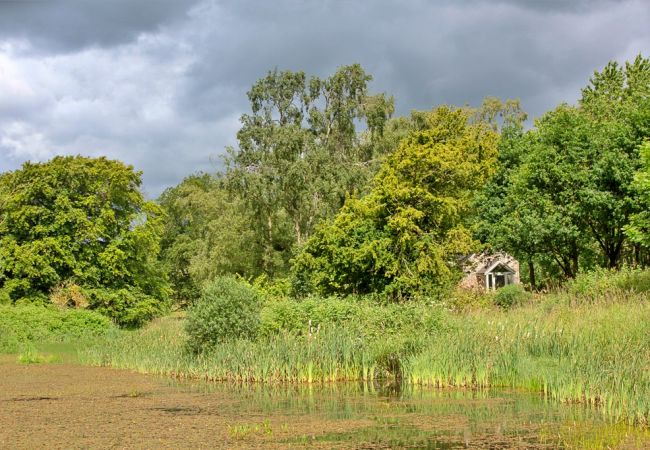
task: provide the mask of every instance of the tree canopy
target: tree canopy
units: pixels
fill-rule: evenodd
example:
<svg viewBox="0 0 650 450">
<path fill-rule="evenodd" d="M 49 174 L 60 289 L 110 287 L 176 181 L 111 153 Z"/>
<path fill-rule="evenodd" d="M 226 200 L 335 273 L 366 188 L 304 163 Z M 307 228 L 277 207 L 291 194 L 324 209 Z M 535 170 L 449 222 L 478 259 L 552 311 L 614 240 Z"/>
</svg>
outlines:
<svg viewBox="0 0 650 450">
<path fill-rule="evenodd" d="M 181 305 L 190 304 L 199 297 L 202 284 L 218 275 L 227 274 L 236 274 L 248 277 L 255 272 L 254 261 L 259 251 L 254 245 L 255 239 L 250 226 L 249 215 L 239 198 L 233 195 L 225 188 L 222 177 L 208 174 L 198 174 L 187 177 L 177 186 L 168 189 L 161 195 L 159 202 L 166 214 L 165 226 L 161 243 L 162 249 L 161 258 L 173 288 L 174 301 Z"/>
<path fill-rule="evenodd" d="M 574 277 L 579 270 L 597 265 L 613 268 L 625 261 L 639 263 L 640 254 L 629 241 L 625 231 L 632 217 L 640 211 L 639 199 L 633 185 L 635 174 L 640 167 L 639 147 L 648 136 L 650 121 L 650 60 L 639 57 L 623 66 L 611 61 L 602 71 L 594 73 L 577 106 L 561 105 L 535 122 L 535 129 L 524 132 L 521 128 L 503 133 L 500 146 L 499 169 L 496 176 L 485 188 L 479 202 L 483 223 L 479 228 L 481 237 L 495 246 L 511 252 L 528 263 L 530 276 L 535 285 L 534 264 L 539 264 L 550 276 Z"/>
<path fill-rule="evenodd" d="M 386 150 L 382 139 L 387 121 L 393 111 L 393 100 L 382 94 L 372 96 L 368 94 L 368 83 L 372 78 L 358 65 L 342 66 L 330 78 L 308 77 L 302 72 L 273 71 L 253 85 L 248 94 L 252 112 L 241 117 L 242 126 L 237 135 L 239 146 L 229 150 L 227 178 L 231 192 L 240 197 L 249 212 L 254 231 L 254 247 L 261 249 L 256 264 L 260 271 L 272 276 L 287 272 L 293 246 L 302 244 L 312 233 L 317 223 L 335 214 L 348 194 L 363 190 L 376 167 L 375 158 Z M 367 132 L 363 135 L 357 132 L 358 123 L 366 124 Z"/>
<path fill-rule="evenodd" d="M 537 119 L 529 130 L 518 101 L 487 98 L 479 108 L 442 106 L 393 119 L 393 97 L 369 94 L 372 77 L 357 64 L 341 67 L 328 77 L 308 76 L 302 72 L 273 70 L 253 84 L 248 94 L 251 111 L 242 115 L 237 147 L 228 148 L 224 173 L 190 175 L 177 186 L 167 189 L 157 203 L 145 200 L 140 189 L 141 173 L 122 163 L 104 158 L 58 157 L 46 163 L 26 163 L 21 169 L 0 175 L 0 297 L 15 303 L 27 298 L 70 297 L 81 288 L 89 304 L 125 324 L 135 324 L 154 313 L 171 292 L 178 305 L 190 304 L 214 277 L 233 274 L 248 279 L 285 280 L 277 285 L 286 290 L 290 280 L 296 294 L 379 294 L 395 300 L 440 293 L 457 280 L 459 263 L 466 254 L 485 248 L 510 252 L 522 262 L 523 278 L 534 287 L 560 282 L 588 268 L 650 263 L 650 182 L 650 60 L 640 56 L 622 65 L 612 62 L 593 74 L 576 105 L 561 104 Z"/>
<path fill-rule="evenodd" d="M 350 197 L 337 215 L 315 232 L 295 260 L 294 273 L 298 290 L 340 294 L 382 292 L 402 299 L 447 284 L 454 279 L 454 269 L 460 256 L 477 248 L 478 243 L 472 239 L 468 221 L 472 197 L 492 174 L 497 152 L 498 135 L 489 122 L 477 119 L 476 111 L 466 108 L 439 107 L 428 113 L 414 115 L 421 123 L 421 129 L 411 132 L 387 158 L 373 181 L 370 193 L 360 198 Z"/>
<path fill-rule="evenodd" d="M 153 202 L 145 200 L 140 190 L 141 173 L 120 162 L 101 158 L 71 157 L 57 157 L 46 163 L 25 163 L 21 169 L 3 174 L 0 178 L 0 288 L 14 302 L 22 298 L 47 295 L 57 286 L 67 283 L 72 283 L 91 288 L 126 289 L 161 300 L 166 297 L 168 289 L 165 276 L 157 261 L 162 223 L 161 209 Z"/>
</svg>

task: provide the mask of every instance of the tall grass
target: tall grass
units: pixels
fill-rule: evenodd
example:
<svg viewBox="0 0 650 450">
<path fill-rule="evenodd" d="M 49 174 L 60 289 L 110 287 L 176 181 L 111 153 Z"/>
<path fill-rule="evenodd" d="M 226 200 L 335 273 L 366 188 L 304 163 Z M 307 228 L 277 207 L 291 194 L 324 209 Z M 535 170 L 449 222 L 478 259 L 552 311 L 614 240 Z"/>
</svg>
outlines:
<svg viewBox="0 0 650 450">
<path fill-rule="evenodd" d="M 626 271 L 614 275 L 603 272 L 578 279 L 561 292 L 536 297 L 526 305 L 508 310 L 485 307 L 459 313 L 444 312 L 441 308 L 424 305 L 370 307 L 364 303 L 345 305 L 339 300 L 292 303 L 288 300 L 277 302 L 262 311 L 262 333 L 258 339 L 229 341 L 198 355 L 187 351 L 182 318 L 164 318 L 139 331 L 116 331 L 92 345 L 82 355 L 84 362 L 179 377 L 248 382 L 302 382 L 306 383 L 363 380 L 392 377 L 414 386 L 484 388 L 496 386 L 522 388 L 540 392 L 552 401 L 582 403 L 598 407 L 599 411 L 614 420 L 647 425 L 650 418 L 650 304 L 645 297 L 649 286 L 647 272 Z"/>
<path fill-rule="evenodd" d="M 395 375 L 395 363 L 401 353 L 406 353 L 405 345 L 413 345 L 412 341 L 386 342 L 366 338 L 342 328 L 325 328 L 314 334 L 300 335 L 284 333 L 253 341 L 237 340 L 224 343 L 207 352 L 196 355 L 187 349 L 182 319 L 162 318 L 139 332 L 119 331 L 109 334 L 104 338 L 96 341 L 81 352 L 80 357 L 83 363 L 135 370 L 140 372 L 175 376 L 181 378 L 197 378 L 214 381 L 263 382 L 298 382 L 302 383 L 371 380 L 378 376 L 384 377 Z"/>
<path fill-rule="evenodd" d="M 476 312 L 457 321 L 451 330 L 440 334 L 420 353 L 409 359 L 405 364 L 409 381 L 415 384 L 441 387 L 448 386 L 466 386 L 477 387 L 500 386 L 520 387 L 538 390 L 550 398 L 564 402 L 581 402 L 600 406 L 609 417 L 647 424 L 650 413 L 650 303 L 630 303 L 624 304 L 580 306 L 572 308 L 557 306 L 549 311 L 539 307 L 527 307 L 508 312 Z"/>
</svg>

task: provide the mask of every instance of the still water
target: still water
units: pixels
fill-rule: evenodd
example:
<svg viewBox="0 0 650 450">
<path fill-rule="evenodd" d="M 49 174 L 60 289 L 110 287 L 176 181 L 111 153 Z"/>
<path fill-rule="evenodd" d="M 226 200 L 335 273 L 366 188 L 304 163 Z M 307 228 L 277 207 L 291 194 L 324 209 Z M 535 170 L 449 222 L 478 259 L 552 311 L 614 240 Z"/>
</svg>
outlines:
<svg viewBox="0 0 650 450">
<path fill-rule="evenodd" d="M 394 384 L 336 384 L 321 386 L 287 385 L 243 385 L 204 383 L 177 383 L 176 387 L 185 392 L 209 396 L 225 396 L 232 400 L 221 405 L 221 413 L 233 418 L 228 426 L 229 439 L 240 444 L 248 443 L 270 447 L 387 449 L 391 448 L 432 449 L 488 448 L 495 449 L 518 448 L 540 449 L 571 448 L 650 448 L 650 434 L 645 430 L 609 422 L 597 409 L 547 401 L 540 395 L 523 391 L 497 389 L 487 390 L 444 390 L 404 388 Z"/>
</svg>

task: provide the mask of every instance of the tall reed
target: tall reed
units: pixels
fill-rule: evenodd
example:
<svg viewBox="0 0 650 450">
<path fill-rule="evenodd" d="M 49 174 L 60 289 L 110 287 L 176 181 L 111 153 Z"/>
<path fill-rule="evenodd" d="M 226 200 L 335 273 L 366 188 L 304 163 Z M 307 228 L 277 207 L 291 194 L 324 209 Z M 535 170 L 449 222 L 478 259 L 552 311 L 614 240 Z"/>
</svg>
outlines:
<svg viewBox="0 0 650 450">
<path fill-rule="evenodd" d="M 81 357 L 85 362 L 179 377 L 246 382 L 285 382 L 307 383 L 361 380 L 392 377 L 413 385 L 468 388 L 507 387 L 524 388 L 540 392 L 550 400 L 591 404 L 612 420 L 647 425 L 650 418 L 650 304 L 644 294 L 615 285 L 606 288 L 608 293 L 600 297 L 583 289 L 580 295 L 570 291 L 545 296 L 528 305 L 508 310 L 481 308 L 472 312 L 433 314 L 434 320 L 422 320 L 418 307 L 407 306 L 402 317 L 399 306 L 381 310 L 395 315 L 382 322 L 391 326 L 370 326 L 370 333 L 361 326 L 367 318 L 355 319 L 347 309 L 329 324 L 326 314 L 320 313 L 319 328 L 299 333 L 281 328 L 253 340 L 235 340 L 220 345 L 208 352 L 196 355 L 186 350 L 182 318 L 164 318 L 139 331 L 116 331 L 85 349 Z M 297 306 L 301 314 L 308 314 L 305 305 Z M 288 305 L 281 305 L 284 317 Z M 364 306 L 355 309 L 366 312 L 368 308 Z"/>
<path fill-rule="evenodd" d="M 549 310 L 537 306 L 518 309 L 509 312 L 483 311 L 468 315 L 459 320 L 449 330 L 439 334 L 422 352 L 409 359 L 405 364 L 409 381 L 415 384 L 434 386 L 465 386 L 478 387 L 499 386 L 522 387 L 541 391 L 549 398 L 564 402 L 579 402 L 599 406 L 604 413 L 614 419 L 646 424 L 650 415 L 650 303 L 638 303 L 599 305 L 582 305 L 571 308 L 559 305 Z"/>
</svg>

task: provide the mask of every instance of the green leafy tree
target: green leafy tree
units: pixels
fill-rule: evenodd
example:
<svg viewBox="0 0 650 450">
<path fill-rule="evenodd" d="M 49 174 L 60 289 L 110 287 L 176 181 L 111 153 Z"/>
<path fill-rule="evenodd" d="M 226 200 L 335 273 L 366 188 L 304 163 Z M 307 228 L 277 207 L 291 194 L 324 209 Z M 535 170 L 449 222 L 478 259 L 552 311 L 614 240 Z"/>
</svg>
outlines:
<svg viewBox="0 0 650 450">
<path fill-rule="evenodd" d="M 123 163 L 102 158 L 57 157 L 46 163 L 25 163 L 21 169 L 4 174 L 0 179 L 0 287 L 14 302 L 22 298 L 47 295 L 57 285 L 70 281 L 91 289 L 125 289 L 137 292 L 140 297 L 155 298 L 158 304 L 167 297 L 168 289 L 166 279 L 157 261 L 162 223 L 160 208 L 154 203 L 144 199 L 140 189 L 142 175 Z"/>
<path fill-rule="evenodd" d="M 527 262 L 529 282 L 534 287 L 536 283 L 535 276 L 534 260 L 540 251 L 540 232 L 535 221 L 523 224 L 521 220 L 527 220 L 531 215 L 521 214 L 521 201 L 510 192 L 512 182 L 511 174 L 518 169 L 527 153 L 528 146 L 523 125 L 526 116 L 517 103 L 512 101 L 503 104 L 495 99 L 490 99 L 482 115 L 490 123 L 498 124 L 499 115 L 502 120 L 495 174 L 480 191 L 474 201 L 478 213 L 475 228 L 475 235 L 483 242 L 488 243 L 497 250 L 505 250 L 516 256 L 523 262 Z"/>
<path fill-rule="evenodd" d="M 256 250 L 254 246 L 255 240 L 249 225 L 252 218 L 239 199 L 231 195 L 224 186 L 221 177 L 204 174 L 196 174 L 188 177 L 178 185 L 168 189 L 161 195 L 160 204 L 165 213 L 165 228 L 163 233 L 161 258 L 173 288 L 173 296 L 176 303 L 181 306 L 190 304 L 199 297 L 201 285 L 218 275 L 228 274 L 253 275 L 254 271 L 253 263 Z"/>
<path fill-rule="evenodd" d="M 580 222 L 596 241 L 602 253 L 604 265 L 611 268 L 619 266 L 626 239 L 624 229 L 632 216 L 639 208 L 632 185 L 635 173 L 640 167 L 638 149 L 643 140 L 650 136 L 650 60 L 639 56 L 632 62 L 627 62 L 623 67 L 612 61 L 600 72 L 596 72 L 587 87 L 583 89 L 579 107 L 586 120 L 583 144 L 584 154 L 581 168 L 584 172 L 585 183 L 579 189 Z"/>
<path fill-rule="evenodd" d="M 382 165 L 374 180 L 370 193 L 362 198 L 349 198 L 334 219 L 324 225 L 311 237 L 295 260 L 294 277 L 297 290 L 305 292 L 316 291 L 323 294 L 384 293 L 395 299 L 409 298 L 420 293 L 430 293 L 454 280 L 458 257 L 477 248 L 468 226 L 472 210 L 471 199 L 493 173 L 498 136 L 489 123 L 477 119 L 476 110 L 441 107 L 428 113 L 415 115 L 421 122 L 421 129 L 410 133 Z"/>
<path fill-rule="evenodd" d="M 251 223 L 256 241 L 252 245 L 260 250 L 255 265 L 263 272 L 272 275 L 286 271 L 293 246 L 303 244 L 313 231 L 318 222 L 335 214 L 345 200 L 346 194 L 363 189 L 376 167 L 377 154 L 385 151 L 382 138 L 386 122 L 393 111 L 393 101 L 383 95 L 371 96 L 367 94 L 367 85 L 371 78 L 359 65 L 343 66 L 330 78 L 307 77 L 301 72 L 272 72 L 254 84 L 248 94 L 253 113 L 241 116 L 242 126 L 237 136 L 239 144 L 238 149 L 230 149 L 228 176 L 230 189 L 240 197 L 251 214 Z M 356 124 L 364 121 L 368 128 L 367 133 L 357 134 Z"/>
<path fill-rule="evenodd" d="M 629 225 L 626 230 L 627 234 L 632 241 L 642 246 L 646 249 L 650 247 L 650 141 L 645 141 L 640 148 L 640 154 L 642 162 L 642 168 L 636 173 L 634 187 L 639 196 L 639 201 L 642 206 L 641 210 L 633 216 Z"/>
<path fill-rule="evenodd" d="M 200 299 L 189 311 L 186 327 L 188 338 L 187 345 L 190 350 L 196 353 L 207 351 L 225 342 L 240 339 L 253 339 L 257 336 L 260 325 L 260 312 L 263 300 L 258 292 L 254 288 L 232 276 L 217 277 L 212 281 L 204 286 Z"/>
<path fill-rule="evenodd" d="M 479 225 L 480 237 L 495 246 L 511 252 L 523 261 L 527 261 L 531 283 L 535 285 L 534 264 L 539 264 L 551 277 L 572 278 L 582 269 L 598 265 L 617 268 L 625 257 L 627 240 L 625 230 L 631 218 L 639 209 L 638 198 L 633 187 L 634 174 L 639 167 L 638 147 L 647 135 L 650 112 L 650 62 L 640 56 L 623 67 L 611 61 L 601 72 L 596 72 L 584 90 L 578 106 L 561 105 L 535 122 L 535 129 L 524 133 L 521 129 L 503 132 L 497 175 L 484 189 L 479 200 L 483 223 Z"/>
</svg>

